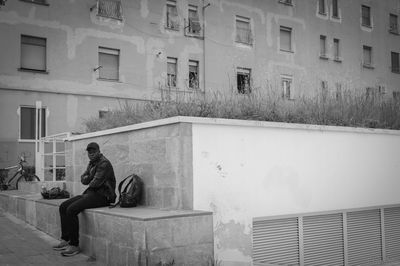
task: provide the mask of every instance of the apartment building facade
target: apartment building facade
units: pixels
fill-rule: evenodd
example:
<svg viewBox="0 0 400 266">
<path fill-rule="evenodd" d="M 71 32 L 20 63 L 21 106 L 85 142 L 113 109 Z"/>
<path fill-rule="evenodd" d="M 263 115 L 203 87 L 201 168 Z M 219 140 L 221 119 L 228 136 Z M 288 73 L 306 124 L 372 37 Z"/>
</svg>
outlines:
<svg viewBox="0 0 400 266">
<path fill-rule="evenodd" d="M 0 9 L 0 119 L 3 125 L 0 129 L 0 168 L 12 164 L 20 153 L 31 155 L 29 161 L 35 158 L 34 142 L 37 137 L 69 131 L 82 132 L 85 119 L 102 114 L 127 102 L 140 102 L 160 99 L 165 92 L 190 94 L 198 93 L 206 97 L 216 91 L 243 94 L 270 89 L 288 100 L 295 100 L 302 95 L 316 96 L 321 93 L 339 95 L 348 89 L 360 93 L 379 94 L 388 97 L 400 97 L 400 72 L 399 65 L 400 43 L 399 26 L 400 0 L 359 0 L 355 1 L 333 0 L 300 1 L 296 0 L 209 0 L 134 0 L 130 1 L 104 0 L 63 1 L 49 0 L 16 0 L 4 2 Z"/>
</svg>

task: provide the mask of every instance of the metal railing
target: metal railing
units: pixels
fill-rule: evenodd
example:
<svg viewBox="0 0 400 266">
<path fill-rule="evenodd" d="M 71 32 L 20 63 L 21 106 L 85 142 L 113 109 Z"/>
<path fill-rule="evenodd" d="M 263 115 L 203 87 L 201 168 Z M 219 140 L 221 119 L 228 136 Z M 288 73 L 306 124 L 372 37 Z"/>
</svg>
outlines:
<svg viewBox="0 0 400 266">
<path fill-rule="evenodd" d="M 121 1 L 115 0 L 98 0 L 97 3 L 97 15 L 110 18 L 121 20 L 123 19 L 122 14 L 122 8 Z"/>
</svg>

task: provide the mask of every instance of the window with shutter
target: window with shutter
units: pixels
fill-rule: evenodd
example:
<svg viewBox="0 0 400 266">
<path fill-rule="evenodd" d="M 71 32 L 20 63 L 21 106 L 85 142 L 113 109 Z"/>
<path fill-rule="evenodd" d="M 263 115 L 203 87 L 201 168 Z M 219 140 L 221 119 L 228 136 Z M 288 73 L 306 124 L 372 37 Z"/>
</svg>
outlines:
<svg viewBox="0 0 400 266">
<path fill-rule="evenodd" d="M 119 80 L 119 50 L 117 49 L 112 49 L 103 47 L 99 47 L 99 53 L 98 51 L 99 61 L 99 79 L 112 80 Z"/>
<path fill-rule="evenodd" d="M 21 66 L 20 68 L 25 70 L 46 71 L 46 39 L 32 36 L 21 35 Z"/>
<path fill-rule="evenodd" d="M 177 58 L 168 57 L 167 60 L 167 86 L 170 87 L 176 87 L 177 83 Z"/>
<path fill-rule="evenodd" d="M 292 29 L 288 27 L 280 26 L 280 50 L 283 51 L 292 51 Z"/>
</svg>

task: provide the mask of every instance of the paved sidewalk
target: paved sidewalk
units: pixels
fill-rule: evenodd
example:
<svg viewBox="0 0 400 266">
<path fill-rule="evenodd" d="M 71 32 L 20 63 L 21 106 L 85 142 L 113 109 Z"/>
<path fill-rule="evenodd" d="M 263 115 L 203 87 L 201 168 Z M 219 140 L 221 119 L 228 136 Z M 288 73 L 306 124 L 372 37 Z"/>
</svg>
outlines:
<svg viewBox="0 0 400 266">
<path fill-rule="evenodd" d="M 59 251 L 52 250 L 52 246 L 59 241 L 38 230 L 34 227 L 8 214 L 0 212 L 0 265 L 4 266 L 9 265 L 25 266 L 29 265 L 52 266 L 56 265 L 67 266 L 86 266 L 103 265 L 96 261 L 92 261 L 85 255 L 81 254 L 71 257 L 65 257 L 61 256 Z"/>
<path fill-rule="evenodd" d="M 34 227 L 8 214 L 2 213 L 0 211 L 0 265 L 5 266 L 10 265 L 25 266 L 29 265 L 46 266 L 98 266 L 105 265 L 92 260 L 83 254 L 79 254 L 73 257 L 62 257 L 58 251 L 53 251 L 51 247 L 59 241 L 38 230 Z M 400 262 L 396 262 L 379 265 L 380 266 L 400 266 Z"/>
</svg>

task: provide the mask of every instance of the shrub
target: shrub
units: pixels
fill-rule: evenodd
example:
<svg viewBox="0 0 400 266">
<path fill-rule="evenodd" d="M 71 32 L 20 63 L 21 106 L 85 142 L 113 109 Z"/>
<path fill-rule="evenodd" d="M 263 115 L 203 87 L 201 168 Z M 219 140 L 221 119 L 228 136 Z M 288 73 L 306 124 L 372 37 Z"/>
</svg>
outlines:
<svg viewBox="0 0 400 266">
<path fill-rule="evenodd" d="M 346 92 L 342 98 L 330 97 L 301 97 L 295 100 L 286 100 L 272 91 L 261 92 L 253 90 L 251 94 L 221 93 L 217 91 L 206 97 L 196 94 L 171 97 L 165 97 L 160 101 L 151 101 L 134 105 L 126 103 L 117 109 L 110 112 L 103 118 L 91 118 L 85 121 L 87 131 L 91 132 L 175 116 L 188 116 L 235 119 L 281 122 L 323 125 L 393 129 L 400 129 L 400 102 L 393 99 L 369 99 L 362 95 Z"/>
</svg>

